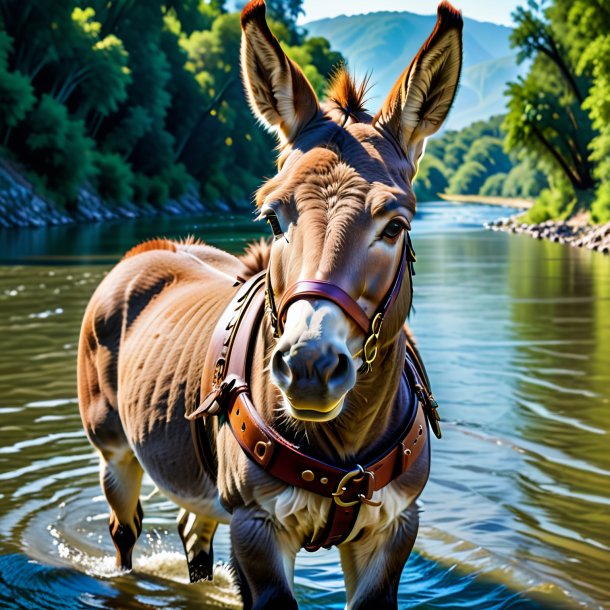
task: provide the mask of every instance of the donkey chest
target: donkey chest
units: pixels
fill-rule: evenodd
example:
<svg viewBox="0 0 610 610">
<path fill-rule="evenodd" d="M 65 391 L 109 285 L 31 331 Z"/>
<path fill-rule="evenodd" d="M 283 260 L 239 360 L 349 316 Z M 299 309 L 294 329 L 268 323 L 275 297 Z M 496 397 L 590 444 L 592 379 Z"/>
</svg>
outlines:
<svg viewBox="0 0 610 610">
<path fill-rule="evenodd" d="M 220 479 L 220 493 L 227 504 L 257 505 L 263 514 L 273 522 L 292 547 L 296 548 L 320 534 L 327 522 L 333 499 L 296 487 L 285 484 L 266 473 L 249 459 L 232 437 L 230 432 L 223 428 L 219 435 Z M 377 531 L 389 526 L 400 517 L 418 497 L 427 480 L 429 463 L 426 459 L 419 459 L 410 470 L 373 494 L 372 500 L 382 503 L 378 507 L 361 504 L 356 522 L 348 539 L 354 538 L 364 530 L 373 528 Z M 425 458 L 426 453 L 420 457 Z"/>
<path fill-rule="evenodd" d="M 329 517 L 331 506 L 334 500 L 303 489 L 286 486 L 278 493 L 268 493 L 262 486 L 254 490 L 253 499 L 287 537 L 297 546 L 316 537 L 324 528 Z M 376 529 L 376 531 L 388 527 L 403 514 L 417 497 L 417 493 L 412 493 L 408 486 L 397 481 L 374 493 L 374 499 L 382 504 L 378 507 L 361 504 L 356 522 L 347 540 L 355 538 L 364 530 Z"/>
<path fill-rule="evenodd" d="M 261 509 L 285 536 L 289 545 L 298 549 L 303 542 L 311 540 L 320 534 L 327 522 L 332 504 L 334 500 L 303 489 L 282 484 L 277 481 L 270 481 L 268 485 L 258 483 L 249 485 L 244 481 L 248 488 L 243 490 L 243 496 L 257 504 Z M 373 499 L 382 503 L 379 507 L 361 505 L 356 522 L 347 540 L 355 538 L 363 530 L 384 528 L 390 525 L 404 513 L 417 496 L 410 488 L 399 480 L 374 493 Z"/>
</svg>

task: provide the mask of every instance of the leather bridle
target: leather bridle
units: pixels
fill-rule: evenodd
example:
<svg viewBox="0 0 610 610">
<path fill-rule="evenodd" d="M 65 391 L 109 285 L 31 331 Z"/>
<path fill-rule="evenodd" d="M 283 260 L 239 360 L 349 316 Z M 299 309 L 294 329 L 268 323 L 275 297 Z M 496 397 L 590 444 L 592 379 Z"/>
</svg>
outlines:
<svg viewBox="0 0 610 610">
<path fill-rule="evenodd" d="M 365 373 L 370 371 L 379 351 L 379 339 L 384 320 L 400 293 L 405 275 L 408 269 L 410 280 L 411 292 L 408 311 L 412 305 L 412 277 L 415 273 L 413 265 L 416 259 L 409 233 L 405 229 L 400 261 L 397 271 L 389 288 L 370 318 L 354 298 L 336 284 L 322 280 L 300 280 L 287 287 L 277 307 L 269 270 L 266 276 L 266 309 L 276 338 L 282 335 L 289 306 L 299 300 L 306 298 L 323 299 L 336 304 L 343 312 L 364 334 L 362 357 L 363 362 L 358 372 Z"/>
</svg>

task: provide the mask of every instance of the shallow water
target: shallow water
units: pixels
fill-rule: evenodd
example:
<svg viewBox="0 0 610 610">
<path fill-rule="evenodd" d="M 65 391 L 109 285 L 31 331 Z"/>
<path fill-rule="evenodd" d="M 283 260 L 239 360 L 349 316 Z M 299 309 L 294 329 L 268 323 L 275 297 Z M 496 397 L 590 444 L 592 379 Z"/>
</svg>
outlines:
<svg viewBox="0 0 610 610">
<path fill-rule="evenodd" d="M 425 358 L 444 421 L 442 441 L 434 440 L 431 479 L 421 498 L 421 526 L 416 548 L 403 574 L 400 589 L 401 608 L 610 608 L 610 258 L 524 237 L 483 231 L 481 223 L 498 215 L 497 208 L 440 204 L 421 205 L 413 231 L 418 260 L 412 325 Z M 136 548 L 134 572 L 119 575 L 114 568 L 114 551 L 107 530 L 107 507 L 99 488 L 96 457 L 81 428 L 75 390 L 76 341 L 83 309 L 96 284 L 123 251 L 144 237 L 196 233 L 215 245 L 236 251 L 259 232 L 249 217 L 225 219 L 221 224 L 206 217 L 0 234 L 0 608 L 175 608 L 240 607 L 225 568 L 218 567 L 215 583 L 187 584 L 186 568 L 174 522 L 177 508 L 157 494 L 144 500 L 144 532 Z M 344 600 L 337 551 L 298 555 L 295 592 L 304 608 L 343 608 Z M 229 560 L 228 531 L 221 529 L 215 540 L 216 559 Z M 143 496 L 153 493 L 151 481 L 145 481 Z"/>
</svg>

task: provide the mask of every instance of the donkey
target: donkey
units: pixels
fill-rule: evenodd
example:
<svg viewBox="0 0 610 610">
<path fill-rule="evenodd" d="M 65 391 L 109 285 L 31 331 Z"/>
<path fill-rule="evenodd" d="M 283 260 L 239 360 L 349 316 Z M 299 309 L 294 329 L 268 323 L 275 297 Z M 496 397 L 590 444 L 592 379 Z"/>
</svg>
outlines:
<svg viewBox="0 0 610 610">
<path fill-rule="evenodd" d="M 101 484 L 110 508 L 109 526 L 120 568 L 131 569 L 133 548 L 141 531 L 143 511 L 138 497 L 144 470 L 164 495 L 181 507 L 178 523 L 192 582 L 212 575 L 212 542 L 218 523 L 230 524 L 233 560 L 245 608 L 297 608 L 292 586 L 295 554 L 323 530 L 334 500 L 276 479 L 243 451 L 230 427 L 209 416 L 206 426 L 208 447 L 216 461 L 214 473 L 197 459 L 186 414 L 196 411 L 204 399 L 205 361 L 215 326 L 235 294 L 235 284 L 267 269 L 267 289 L 279 300 L 296 281 L 308 280 L 335 287 L 366 319 L 372 316 L 398 274 L 416 207 L 412 186 L 427 137 L 439 130 L 453 102 L 462 66 L 462 15 L 447 2 L 439 4 L 437 25 L 373 118 L 363 107 L 364 86 L 358 86 L 344 68 L 331 83 L 327 102 L 320 103 L 303 72 L 286 55 L 266 24 L 264 0 L 252 0 L 243 10 L 241 59 L 244 84 L 254 115 L 280 138 L 277 174 L 257 190 L 256 205 L 276 238 L 268 245 L 256 244 L 239 258 L 196 241 L 153 240 L 136 247 L 105 277 L 90 300 L 83 321 L 78 352 L 78 389 L 81 416 L 87 436 L 101 456 Z M 412 392 L 403 373 L 407 335 L 404 326 L 411 300 L 411 279 L 408 273 L 397 284 L 396 298 L 377 332 L 373 367 L 364 366 L 366 333 L 340 302 L 317 294 L 295 293 L 284 309 L 281 334 L 275 332 L 272 318 L 266 314 L 255 329 L 248 384 L 257 417 L 293 446 L 318 459 L 348 468 L 382 454 L 413 407 Z M 398 582 L 418 532 L 418 514 L 415 501 L 429 478 L 429 439 L 425 435 L 418 455 L 408 469 L 383 488 L 363 495 L 356 520 L 338 546 L 344 573 L 348 608 L 397 607 Z"/>
</svg>

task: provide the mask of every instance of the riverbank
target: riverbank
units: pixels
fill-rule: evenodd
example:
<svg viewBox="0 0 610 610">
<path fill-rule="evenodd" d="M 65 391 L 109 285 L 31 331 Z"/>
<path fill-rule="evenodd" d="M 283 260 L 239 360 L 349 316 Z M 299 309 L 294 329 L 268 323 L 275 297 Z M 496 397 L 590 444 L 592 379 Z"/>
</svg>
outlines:
<svg viewBox="0 0 610 610">
<path fill-rule="evenodd" d="M 537 239 L 545 239 L 555 242 L 588 249 L 605 254 L 610 254 L 610 223 L 603 225 L 591 225 L 585 217 L 579 217 L 566 221 L 555 221 L 549 220 L 541 223 L 531 224 L 523 222 L 520 215 L 501 219 L 485 224 L 486 228 L 496 231 L 503 231 L 521 234 L 525 234 Z"/>
<path fill-rule="evenodd" d="M 525 209 L 530 209 L 533 205 L 533 201 L 521 198 L 491 196 L 469 195 L 443 194 L 438 193 L 439 198 L 447 202 L 468 203 L 484 205 L 490 205 L 502 207 Z"/>
<path fill-rule="evenodd" d="M 196 188 L 190 187 L 182 197 L 157 206 L 150 204 L 137 204 L 130 202 L 114 205 L 102 200 L 92 189 L 85 187 L 80 190 L 74 210 L 69 211 L 54 204 L 51 200 L 40 194 L 17 167 L 7 161 L 0 161 L 0 229 L 30 228 L 88 223 L 127 219 L 146 218 L 158 216 L 191 216 L 213 211 L 230 211 L 230 206 L 223 202 L 203 203 L 200 199 Z"/>
</svg>

